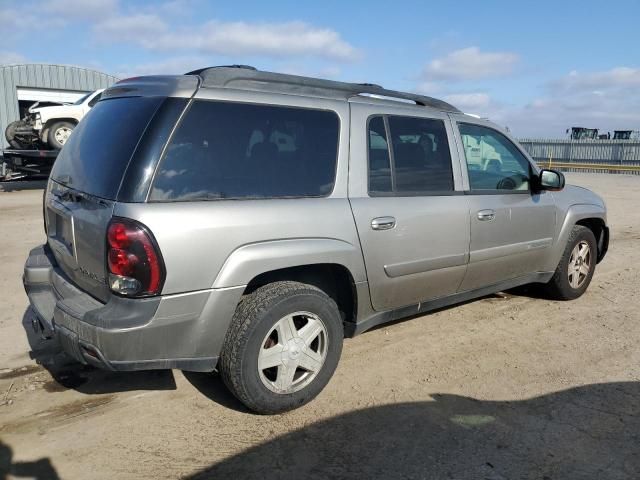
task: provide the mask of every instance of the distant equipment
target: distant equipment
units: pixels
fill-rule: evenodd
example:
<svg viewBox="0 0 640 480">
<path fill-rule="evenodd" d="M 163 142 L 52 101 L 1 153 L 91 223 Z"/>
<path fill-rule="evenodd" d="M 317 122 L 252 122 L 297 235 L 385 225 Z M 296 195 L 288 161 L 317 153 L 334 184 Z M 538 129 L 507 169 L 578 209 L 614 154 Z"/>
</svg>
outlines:
<svg viewBox="0 0 640 480">
<path fill-rule="evenodd" d="M 636 130 L 615 130 L 613 138 L 615 140 L 640 140 L 640 131 Z"/>
<path fill-rule="evenodd" d="M 594 129 L 581 127 L 571 127 L 570 139 L 575 140 L 598 139 L 598 129 Z M 569 133 L 569 130 L 566 131 Z"/>
</svg>

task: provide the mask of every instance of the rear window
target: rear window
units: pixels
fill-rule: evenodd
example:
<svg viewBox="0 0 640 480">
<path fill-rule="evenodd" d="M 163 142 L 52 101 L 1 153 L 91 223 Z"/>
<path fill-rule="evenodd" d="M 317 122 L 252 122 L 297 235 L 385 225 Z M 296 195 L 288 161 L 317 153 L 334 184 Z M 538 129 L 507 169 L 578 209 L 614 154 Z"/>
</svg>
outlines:
<svg viewBox="0 0 640 480">
<path fill-rule="evenodd" d="M 327 196 L 332 192 L 335 180 L 339 132 L 339 119 L 335 112 L 321 110 L 200 100 L 194 102 L 175 133 L 158 168 L 149 199 L 153 201 L 175 201 L 258 198 L 313 197 Z"/>
<path fill-rule="evenodd" d="M 54 163 L 51 178 L 74 189 L 107 199 L 115 199 L 121 181 L 131 157 L 150 120 L 163 100 L 163 97 L 127 97 L 104 100 L 96 104 L 75 129 Z"/>
</svg>

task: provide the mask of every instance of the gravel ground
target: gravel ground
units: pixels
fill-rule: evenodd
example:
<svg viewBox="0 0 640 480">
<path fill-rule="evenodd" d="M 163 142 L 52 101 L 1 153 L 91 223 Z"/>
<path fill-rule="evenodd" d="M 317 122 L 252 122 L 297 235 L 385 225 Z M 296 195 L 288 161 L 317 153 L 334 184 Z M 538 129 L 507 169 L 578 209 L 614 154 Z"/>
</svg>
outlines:
<svg viewBox="0 0 640 480">
<path fill-rule="evenodd" d="M 40 478 L 424 478 L 495 479 L 640 478 L 640 321 L 639 273 L 640 255 L 640 177 L 590 174 L 567 174 L 569 182 L 591 188 L 603 196 L 608 204 L 612 238 L 609 254 L 598 268 L 587 294 L 574 302 L 553 302 L 520 292 L 493 296 L 378 329 L 346 341 L 340 366 L 330 384 L 316 400 L 296 411 L 278 416 L 259 416 L 246 412 L 214 375 L 168 371 L 116 374 L 69 364 L 54 346 L 29 338 L 24 327 L 30 317 L 20 279 L 23 263 L 29 249 L 42 242 L 41 189 L 23 183 L 0 192 L 0 269 L 0 479 L 7 474 Z"/>
</svg>

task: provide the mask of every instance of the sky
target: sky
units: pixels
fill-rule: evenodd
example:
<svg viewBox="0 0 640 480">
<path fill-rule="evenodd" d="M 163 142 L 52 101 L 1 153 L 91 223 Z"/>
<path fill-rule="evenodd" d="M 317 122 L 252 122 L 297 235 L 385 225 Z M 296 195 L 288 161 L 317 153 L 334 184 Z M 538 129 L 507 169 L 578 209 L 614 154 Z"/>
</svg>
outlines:
<svg viewBox="0 0 640 480">
<path fill-rule="evenodd" d="M 513 2 L 484 0 L 447 2 L 417 1 L 282 1 L 230 2 L 199 0 L 0 0 L 0 23 L 3 37 L 0 41 L 0 64 L 36 62 L 84 66 L 124 78 L 146 74 L 182 73 L 209 65 L 248 64 L 260 69 L 348 81 L 376 83 L 387 88 L 421 93 L 448 101 L 463 111 L 487 117 L 520 137 L 563 138 L 570 126 L 597 128 L 604 132 L 616 129 L 640 129 L 640 1 L 557 1 Z"/>
</svg>

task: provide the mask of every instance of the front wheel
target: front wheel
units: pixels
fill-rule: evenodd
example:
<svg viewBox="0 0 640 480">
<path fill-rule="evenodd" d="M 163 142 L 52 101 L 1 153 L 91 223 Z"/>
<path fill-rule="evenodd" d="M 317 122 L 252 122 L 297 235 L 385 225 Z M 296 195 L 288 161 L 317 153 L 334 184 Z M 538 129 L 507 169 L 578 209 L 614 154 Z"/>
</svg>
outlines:
<svg viewBox="0 0 640 480">
<path fill-rule="evenodd" d="M 335 302 L 321 290 L 311 285 L 295 282 L 286 281 L 272 283 L 259 288 L 243 298 L 237 309 L 226 336 L 219 365 L 222 379 L 233 394 L 250 409 L 259 413 L 278 413 L 298 408 L 316 397 L 328 383 L 335 370 L 341 354 L 344 334 L 340 313 Z"/>
<path fill-rule="evenodd" d="M 546 286 L 547 291 L 553 298 L 561 300 L 571 300 L 580 297 L 587 289 L 592 279 L 595 270 L 597 259 L 597 248 L 595 236 L 589 228 L 577 224 L 572 230 L 562 257 L 552 278 Z"/>
<path fill-rule="evenodd" d="M 58 150 L 60 150 L 68 140 L 75 126 L 73 123 L 63 121 L 54 123 L 49 129 L 48 136 L 48 143 L 51 148 Z"/>
</svg>

